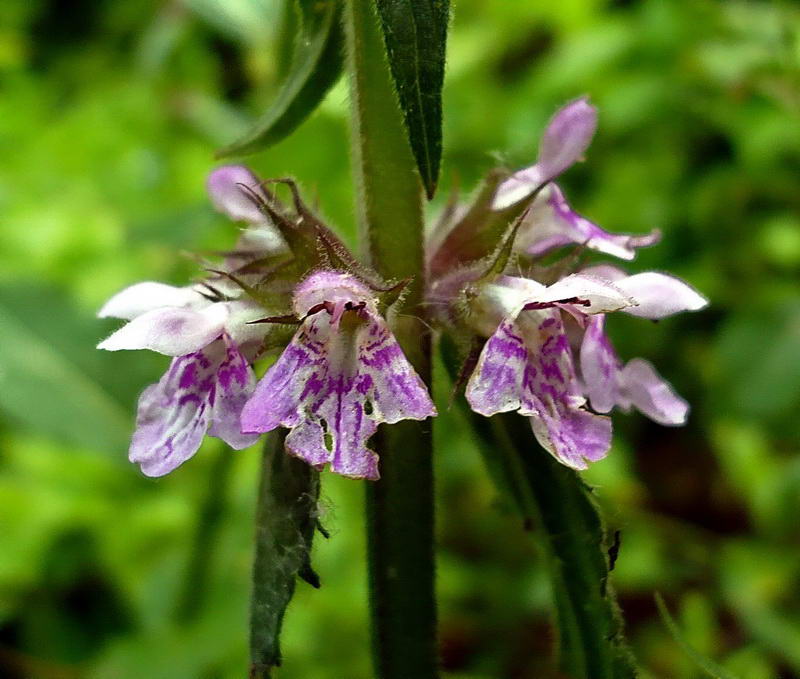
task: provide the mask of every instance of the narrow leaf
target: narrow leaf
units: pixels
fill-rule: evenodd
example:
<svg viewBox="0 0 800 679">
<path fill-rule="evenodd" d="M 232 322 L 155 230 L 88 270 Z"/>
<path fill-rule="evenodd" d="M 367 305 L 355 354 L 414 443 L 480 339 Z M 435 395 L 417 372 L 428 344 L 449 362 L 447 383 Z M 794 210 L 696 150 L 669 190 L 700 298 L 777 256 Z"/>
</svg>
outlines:
<svg viewBox="0 0 800 679">
<path fill-rule="evenodd" d="M 320 582 L 310 566 L 310 554 L 313 535 L 317 527 L 317 504 L 319 493 L 319 473 L 304 462 L 287 454 L 284 449 L 285 429 L 269 435 L 265 445 L 256 516 L 256 549 L 253 572 L 250 627 L 251 677 L 257 679 L 269 678 L 270 668 L 282 664 L 279 640 L 284 615 L 293 595 L 298 576 L 318 588 Z"/>
<path fill-rule="evenodd" d="M 313 3 L 301 2 L 303 26 L 297 40 L 294 57 L 287 77 L 274 102 L 248 133 L 235 142 L 217 152 L 219 158 L 251 153 L 263 149 L 280 141 L 297 128 L 317 107 L 341 74 L 343 40 L 340 22 L 340 3 L 336 0 L 320 0 Z"/>
<path fill-rule="evenodd" d="M 445 66 L 447 29 L 449 16 L 449 0 L 376 0 L 390 67 L 411 145 L 422 181 L 429 199 L 434 195 L 438 178 L 442 148 L 442 90 Z"/>
<path fill-rule="evenodd" d="M 530 426 L 526 419 L 514 413 L 506 413 L 489 418 L 467 411 L 487 468 L 501 493 L 507 494 L 519 513 L 525 526 L 533 529 L 546 557 L 554 599 L 560 654 L 560 669 L 569 677 L 595 677 L 599 679 L 631 679 L 636 676 L 635 663 L 624 639 L 622 621 L 613 590 L 609 583 L 609 545 L 602 520 L 589 490 L 578 475 L 536 445 Z M 455 379 L 458 364 L 453 343 L 442 342 L 442 355 L 451 378 Z"/>
<path fill-rule="evenodd" d="M 699 669 L 713 679 L 739 679 L 712 660 L 699 652 L 688 642 L 670 613 L 660 593 L 655 593 L 654 597 L 662 620 L 677 644 L 681 647 L 688 657 L 692 659 Z"/>
</svg>

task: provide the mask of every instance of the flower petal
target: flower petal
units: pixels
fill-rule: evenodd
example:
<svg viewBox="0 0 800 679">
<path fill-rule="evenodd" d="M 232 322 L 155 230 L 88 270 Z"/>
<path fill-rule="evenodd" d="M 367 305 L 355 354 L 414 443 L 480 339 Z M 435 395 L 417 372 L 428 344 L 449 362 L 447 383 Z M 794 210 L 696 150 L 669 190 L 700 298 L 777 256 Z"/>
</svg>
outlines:
<svg viewBox="0 0 800 679">
<path fill-rule="evenodd" d="M 492 206 L 493 210 L 502 210 L 526 198 L 540 186 L 556 177 L 581 158 L 589 145 L 597 127 L 597 110 L 589 104 L 587 98 L 581 98 L 566 105 L 555 114 L 549 123 L 542 138 L 536 164 L 514 174 L 502 183 L 496 191 Z"/>
<path fill-rule="evenodd" d="M 690 285 L 673 276 L 655 272 L 644 272 L 615 281 L 616 286 L 635 299 L 637 305 L 624 310 L 631 315 L 652 319 L 659 319 L 684 311 L 693 311 L 701 309 L 708 304 L 708 300 Z"/>
<path fill-rule="evenodd" d="M 545 407 L 535 417 L 531 417 L 531 425 L 538 442 L 557 459 L 565 465 L 579 470 L 588 468 L 587 460 L 593 462 L 604 458 L 610 449 L 612 437 L 612 423 L 609 417 L 598 415 L 578 408 L 566 408 L 561 403 L 556 405 L 550 413 Z"/>
<path fill-rule="evenodd" d="M 98 313 L 98 317 L 103 318 L 111 317 L 130 320 L 149 311 L 166 306 L 187 308 L 204 306 L 209 303 L 201 294 L 191 287 L 178 287 L 156 282 L 148 281 L 135 284 L 126 288 L 110 298 Z"/>
<path fill-rule="evenodd" d="M 580 271 L 581 274 L 592 276 L 596 278 L 600 278 L 612 282 L 616 282 L 629 276 L 627 272 L 620 268 L 609 264 L 600 264 L 585 268 Z"/>
<path fill-rule="evenodd" d="M 656 231 L 642 235 L 611 234 L 571 209 L 559 187 L 552 182 L 537 195 L 523 224 L 515 247 L 533 256 L 539 256 L 554 248 L 572 244 L 582 245 L 588 248 L 627 260 L 635 258 L 635 249 L 655 244 L 660 238 L 660 233 Z"/>
<path fill-rule="evenodd" d="M 373 412 L 372 416 L 376 421 L 391 424 L 407 419 L 420 420 L 435 416 L 437 412 L 424 383 L 405 356 L 400 346 L 384 320 L 378 314 L 369 316 L 369 323 L 360 329 L 358 340 L 358 369 L 360 381 L 358 387 L 370 400 Z"/>
<path fill-rule="evenodd" d="M 112 351 L 121 350 L 148 349 L 171 356 L 182 356 L 196 351 L 204 347 L 221 335 L 228 316 L 227 306 L 223 303 L 216 303 L 198 311 L 175 307 L 167 307 L 153 310 L 136 317 L 99 344 L 98 348 Z"/>
<path fill-rule="evenodd" d="M 396 422 L 403 419 L 423 419 L 436 413 L 422 382 L 408 362 L 381 317 L 366 312 L 346 311 L 337 324 L 328 312 L 323 310 L 307 318 L 277 362 L 269 369 L 242 412 L 242 430 L 246 432 L 264 432 L 280 426 L 293 428 L 286 440 L 287 451 L 320 468 L 329 462 L 333 471 L 350 477 L 378 479 L 377 455 L 365 445 L 380 422 Z"/>
<path fill-rule="evenodd" d="M 253 370 L 235 343 L 226 333 L 222 335 L 225 351 L 224 356 L 217 366 L 215 373 L 216 389 L 212 396 L 212 414 L 208 434 L 224 440 L 232 449 L 239 450 L 253 445 L 259 438 L 259 434 L 243 434 L 241 430 L 241 413 L 246 402 L 251 397 L 256 385 L 256 379 Z"/>
<path fill-rule="evenodd" d="M 619 360 L 613 348 L 604 331 L 605 319 L 603 314 L 593 316 L 588 320 L 580 351 L 580 361 L 581 373 L 589 400 L 593 409 L 602 413 L 610 412 L 619 400 L 618 377 L 620 366 Z"/>
<path fill-rule="evenodd" d="M 473 411 L 488 417 L 498 413 L 519 410 L 522 406 L 522 396 L 528 362 L 528 352 L 523 338 L 515 326 L 515 319 L 511 317 L 502 321 L 494 333 L 486 342 L 466 388 L 466 397 Z"/>
<path fill-rule="evenodd" d="M 487 342 L 467 386 L 466 397 L 473 410 L 487 416 L 516 409 L 520 415 L 530 416 L 534 434 L 541 445 L 563 463 L 577 469 L 586 468 L 586 460 L 596 460 L 604 456 L 610 447 L 611 425 L 609 420 L 583 410 L 584 399 L 580 394 L 574 370 L 570 348 L 558 310 L 521 311 L 516 319 L 513 314 L 504 320 Z"/>
<path fill-rule="evenodd" d="M 688 414 L 689 406 L 657 372 L 650 362 L 638 358 L 630 361 L 623 369 L 620 374 L 620 383 L 622 394 L 622 407 L 634 406 L 652 420 L 660 424 L 670 426 L 677 426 L 685 424 Z"/>
<path fill-rule="evenodd" d="M 265 198 L 258 179 L 249 169 L 240 165 L 229 165 L 217 168 L 209 176 L 207 182 L 207 189 L 212 202 L 216 209 L 236 221 L 243 221 L 253 224 L 267 221 L 266 217 L 260 210 L 253 196 Z"/>
<path fill-rule="evenodd" d="M 135 430 L 129 452 L 129 459 L 139 465 L 146 476 L 160 476 L 168 473 L 193 456 L 199 447 L 206 432 L 211 414 L 207 396 L 213 385 L 213 364 L 202 351 L 174 358 L 169 369 L 158 383 L 147 388 L 140 397 Z"/>
<path fill-rule="evenodd" d="M 622 289 L 618 284 L 583 273 L 570 275 L 550 286 L 535 300 L 545 302 L 574 298 L 589 303 L 579 305 L 580 310 L 587 314 L 606 313 L 630 307 L 635 303 L 634 299 Z"/>
<path fill-rule="evenodd" d="M 129 459 L 139 465 L 146 476 L 161 476 L 168 473 L 193 456 L 200 446 L 206 431 L 226 441 L 232 448 L 239 449 L 252 445 L 259 437 L 242 434 L 239 425 L 241 408 L 253 389 L 255 380 L 252 370 L 229 338 L 224 335 L 222 339 L 197 352 L 174 358 L 168 370 L 158 383 L 147 388 L 139 399 L 136 428 L 129 451 Z"/>
</svg>

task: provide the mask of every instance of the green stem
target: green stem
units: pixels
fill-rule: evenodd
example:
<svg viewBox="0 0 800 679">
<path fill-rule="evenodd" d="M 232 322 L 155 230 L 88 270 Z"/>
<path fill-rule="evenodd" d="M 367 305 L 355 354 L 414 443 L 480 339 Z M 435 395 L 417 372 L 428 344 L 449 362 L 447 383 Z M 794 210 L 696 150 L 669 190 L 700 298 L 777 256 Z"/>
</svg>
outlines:
<svg viewBox="0 0 800 679">
<path fill-rule="evenodd" d="M 535 529 L 548 567 L 556 613 L 560 668 L 565 675 L 577 679 L 629 679 L 636 676 L 635 663 L 624 639 L 622 619 L 609 578 L 609 546 L 603 523 L 590 489 L 576 472 L 562 465 L 536 443 L 528 419 L 513 413 L 506 413 L 487 418 L 465 409 L 489 472 L 500 491 L 510 495 L 527 528 Z M 452 342 L 442 340 L 441 347 L 445 365 L 453 380 L 458 372 L 457 351 Z"/>
<path fill-rule="evenodd" d="M 371 0 L 346 0 L 345 20 L 351 88 L 353 165 L 358 197 L 360 235 L 372 265 L 385 277 L 395 279 L 412 278 L 401 308 L 392 321 L 393 331 L 415 369 L 426 382 L 430 383 L 430 335 L 421 315 L 424 275 L 422 190 L 391 79 L 375 9 Z M 376 675 L 384 679 L 427 679 L 437 676 L 436 614 L 434 593 L 432 440 L 429 423 L 408 421 L 381 428 L 374 440 L 380 456 L 381 480 L 367 486 L 367 514 L 370 597 Z"/>
<path fill-rule="evenodd" d="M 493 417 L 489 420 L 473 414 L 473 424 L 479 437 L 488 466 L 499 485 L 510 491 L 525 522 L 537 528 L 549 567 L 556 611 L 560 645 L 560 668 L 567 676 L 603 679 L 627 679 L 636 675 L 633 659 L 623 637 L 622 620 L 613 590 L 609 582 L 608 544 L 603 523 L 589 489 L 576 472 L 563 466 L 534 442 L 528 421 L 513 413 Z"/>
<path fill-rule="evenodd" d="M 286 431 L 280 430 L 269 435 L 266 440 L 257 500 L 255 554 L 253 571 L 250 627 L 251 679 L 268 679 L 271 668 L 281 664 L 279 638 L 285 611 L 293 595 L 297 576 L 318 587 L 319 583 L 310 565 L 310 557 L 312 538 L 317 526 L 317 505 L 319 494 L 319 473 L 302 460 L 286 454 L 284 447 Z"/>
</svg>

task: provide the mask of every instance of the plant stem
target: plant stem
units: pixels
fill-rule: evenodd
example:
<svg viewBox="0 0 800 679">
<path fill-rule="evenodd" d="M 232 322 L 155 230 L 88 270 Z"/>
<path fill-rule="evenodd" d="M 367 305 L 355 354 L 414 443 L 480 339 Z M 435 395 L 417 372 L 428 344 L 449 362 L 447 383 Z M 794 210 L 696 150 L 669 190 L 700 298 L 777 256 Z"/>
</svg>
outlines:
<svg viewBox="0 0 800 679">
<path fill-rule="evenodd" d="M 393 331 L 409 360 L 426 383 L 430 383 L 430 334 L 420 312 L 425 283 L 424 276 L 422 191 L 389 71 L 375 9 L 371 0 L 346 0 L 345 20 L 352 103 L 352 153 L 358 197 L 360 235 L 372 265 L 385 277 L 395 279 L 412 278 L 400 312 L 391 320 Z M 380 429 L 374 440 L 380 459 L 381 480 L 367 486 L 367 517 L 371 615 L 376 675 L 384 679 L 427 679 L 437 676 L 436 614 L 434 593 L 432 440 L 429 423 L 407 421 Z"/>
<path fill-rule="evenodd" d="M 609 582 L 609 546 L 599 510 L 588 488 L 576 472 L 563 466 L 534 442 L 528 421 L 514 413 L 506 413 L 487 419 L 472 413 L 473 425 L 480 440 L 487 465 L 499 486 L 510 491 L 526 523 L 536 527 L 549 569 L 553 591 L 560 645 L 559 663 L 562 671 L 572 677 L 590 677 L 600 679 L 629 679 L 636 676 L 635 664 L 624 639 L 622 620 L 613 590 Z"/>
<path fill-rule="evenodd" d="M 527 419 L 515 413 L 505 413 L 486 418 L 465 408 L 486 466 L 500 492 L 509 494 L 527 529 L 535 529 L 549 572 L 555 606 L 560 670 L 567 676 L 576 678 L 609 679 L 630 679 L 637 676 L 635 662 L 624 638 L 622 617 L 610 581 L 609 546 L 604 525 L 590 489 L 575 471 L 564 466 L 537 444 Z M 457 347 L 444 338 L 440 345 L 443 362 L 452 380 L 457 378 L 459 364 Z"/>
<path fill-rule="evenodd" d="M 318 587 L 319 583 L 310 565 L 310 554 L 313 535 L 317 525 L 317 504 L 319 493 L 319 473 L 302 460 L 287 454 L 284 449 L 285 429 L 269 434 L 265 443 L 256 512 L 256 533 L 250 627 L 251 679 L 268 679 L 271 667 L 281 664 L 279 637 L 285 611 L 293 595 L 297 576 Z"/>
</svg>

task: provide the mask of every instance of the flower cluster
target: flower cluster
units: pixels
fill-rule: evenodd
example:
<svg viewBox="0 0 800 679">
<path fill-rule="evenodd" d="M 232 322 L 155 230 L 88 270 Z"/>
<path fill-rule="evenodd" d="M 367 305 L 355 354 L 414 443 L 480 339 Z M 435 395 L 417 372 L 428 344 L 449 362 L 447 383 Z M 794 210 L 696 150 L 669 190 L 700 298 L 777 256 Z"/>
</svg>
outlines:
<svg viewBox="0 0 800 679">
<path fill-rule="evenodd" d="M 138 283 L 112 297 L 99 314 L 128 322 L 99 345 L 103 350 L 148 349 L 173 357 L 165 375 L 141 394 L 129 457 L 150 477 L 166 474 L 193 456 L 207 433 L 240 450 L 253 444 L 261 433 L 281 427 L 290 429 L 285 450 L 315 466 L 355 478 L 378 479 L 378 457 L 367 445 L 379 424 L 434 417 L 437 412 L 426 388 L 391 332 L 391 315 L 402 287 L 360 264 L 328 227 L 309 211 L 290 182 L 292 205 L 285 204 L 246 168 L 228 165 L 212 172 L 207 186 L 215 208 L 245 225 L 234 249 L 199 282 L 184 289 L 153 282 Z M 579 470 L 606 455 L 611 443 L 610 410 L 635 408 L 661 425 L 681 425 L 689 407 L 645 359 L 622 363 L 605 332 L 606 314 L 619 312 L 653 320 L 705 306 L 705 298 L 680 279 L 655 271 L 631 275 L 605 263 L 567 272 L 564 266 L 541 267 L 539 258 L 560 248 L 587 249 L 631 261 L 639 248 L 658 242 L 658 232 L 640 236 L 611 234 L 572 210 L 555 179 L 583 156 L 598 124 L 596 110 L 583 98 L 561 108 L 545 130 L 536 164 L 510 175 L 493 174 L 472 205 L 450 208 L 429 242 L 427 281 L 429 320 L 464 346 L 476 348 L 465 364 L 471 368 L 464 394 L 472 410 L 485 416 L 513 410 L 529 419 L 536 440 L 562 463 Z M 257 385 L 252 364 L 272 349 L 281 352 Z"/>
</svg>

